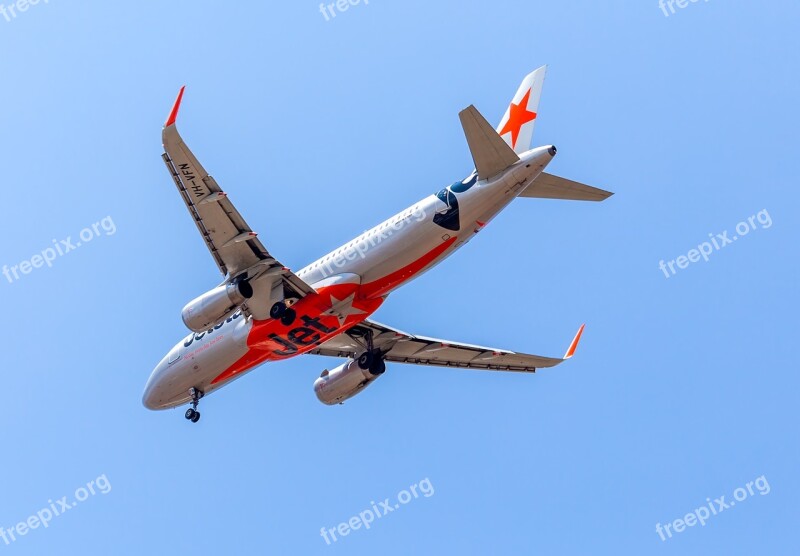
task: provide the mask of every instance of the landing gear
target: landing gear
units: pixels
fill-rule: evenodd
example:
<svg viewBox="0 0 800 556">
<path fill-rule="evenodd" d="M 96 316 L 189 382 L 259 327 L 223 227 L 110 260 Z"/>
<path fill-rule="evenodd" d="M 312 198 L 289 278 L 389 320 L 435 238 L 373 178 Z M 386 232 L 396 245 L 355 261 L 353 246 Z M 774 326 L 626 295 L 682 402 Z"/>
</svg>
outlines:
<svg viewBox="0 0 800 556">
<path fill-rule="evenodd" d="M 274 319 L 280 319 L 282 323 L 287 326 L 291 325 L 296 320 L 296 311 L 287 306 L 287 304 L 283 301 L 275 302 L 270 311 L 270 317 Z"/>
<path fill-rule="evenodd" d="M 282 317 L 288 308 L 284 302 L 280 301 L 275 303 L 271 308 L 270 313 L 270 317 L 274 319 L 278 319 Z"/>
<path fill-rule="evenodd" d="M 287 308 L 283 315 L 281 319 L 282 324 L 289 326 L 295 321 L 296 317 L 296 311 L 291 308 Z"/>
<path fill-rule="evenodd" d="M 372 366 L 369 369 L 370 373 L 375 376 L 381 375 L 386 371 L 386 367 L 384 359 L 379 355 L 375 359 Z"/>
<path fill-rule="evenodd" d="M 368 370 L 374 377 L 384 373 L 386 369 L 384 360 L 381 351 L 374 348 L 372 331 L 369 329 L 365 335 L 367 343 L 367 350 L 358 357 L 357 364 L 361 369 Z"/>
<path fill-rule="evenodd" d="M 197 409 L 200 399 L 204 396 L 203 392 L 193 387 L 191 387 L 189 392 L 192 398 L 191 406 L 185 413 L 185 418 L 193 423 L 197 423 L 200 419 L 201 414 Z"/>
<path fill-rule="evenodd" d="M 370 374 L 376 376 L 384 373 L 386 369 L 384 360 L 380 351 L 373 349 L 373 350 L 365 352 L 359 356 L 357 363 L 360 368 L 365 370 L 369 370 Z"/>
<path fill-rule="evenodd" d="M 365 370 L 371 367 L 375 359 L 374 352 L 368 351 L 360 355 L 357 362 L 360 368 Z"/>
</svg>

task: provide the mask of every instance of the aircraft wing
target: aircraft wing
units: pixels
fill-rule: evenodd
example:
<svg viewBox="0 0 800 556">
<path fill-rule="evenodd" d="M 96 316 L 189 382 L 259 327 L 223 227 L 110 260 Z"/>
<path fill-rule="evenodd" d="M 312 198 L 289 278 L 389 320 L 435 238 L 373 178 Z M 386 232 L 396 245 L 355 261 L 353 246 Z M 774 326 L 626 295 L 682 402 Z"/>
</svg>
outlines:
<svg viewBox="0 0 800 556">
<path fill-rule="evenodd" d="M 165 152 L 162 156 L 187 207 L 205 243 L 223 275 L 232 278 L 246 272 L 252 281 L 262 277 L 269 277 L 270 287 L 278 280 L 282 280 L 288 297 L 302 297 L 315 290 L 273 258 L 221 188 L 202 166 L 184 142 L 175 125 L 184 90 L 182 88 L 173 107 L 162 133 Z"/>
<path fill-rule="evenodd" d="M 382 352 L 386 361 L 411 364 L 486 370 L 526 372 L 535 372 L 537 368 L 552 367 L 573 356 L 585 326 L 580 328 L 563 358 L 554 358 L 518 353 L 511 351 L 413 335 L 373 321 L 366 320 L 343 333 L 322 344 L 310 353 L 327 356 L 355 358 L 366 350 L 366 336 L 372 332 L 374 347 Z"/>
</svg>

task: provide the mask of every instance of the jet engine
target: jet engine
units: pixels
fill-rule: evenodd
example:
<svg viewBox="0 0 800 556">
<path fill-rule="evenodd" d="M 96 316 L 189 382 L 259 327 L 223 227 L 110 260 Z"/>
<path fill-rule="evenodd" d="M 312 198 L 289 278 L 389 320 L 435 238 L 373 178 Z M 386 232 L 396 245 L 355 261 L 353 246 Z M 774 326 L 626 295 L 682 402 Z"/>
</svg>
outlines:
<svg viewBox="0 0 800 556">
<path fill-rule="evenodd" d="M 191 330 L 198 333 L 209 329 L 223 321 L 239 309 L 247 300 L 253 296 L 253 288 L 247 280 L 241 280 L 234 282 L 225 283 L 201 295 L 186 305 L 182 311 L 182 318 L 186 326 Z"/>
<path fill-rule="evenodd" d="M 314 384 L 314 391 L 320 401 L 325 404 L 330 405 L 341 403 L 359 393 L 385 371 L 385 366 L 382 361 L 375 365 L 371 365 L 372 369 L 362 369 L 356 360 L 350 359 L 332 371 L 324 370 Z"/>
</svg>

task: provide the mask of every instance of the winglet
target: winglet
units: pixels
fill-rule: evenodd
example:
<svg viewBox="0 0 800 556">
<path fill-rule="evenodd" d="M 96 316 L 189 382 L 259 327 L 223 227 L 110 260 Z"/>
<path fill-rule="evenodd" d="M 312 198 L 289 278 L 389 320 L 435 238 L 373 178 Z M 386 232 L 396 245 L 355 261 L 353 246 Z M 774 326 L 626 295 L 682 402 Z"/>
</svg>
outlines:
<svg viewBox="0 0 800 556">
<path fill-rule="evenodd" d="M 167 120 L 165 123 L 164 127 L 168 127 L 175 124 L 185 89 L 185 85 L 181 87 L 181 88 L 171 111 Z"/>
<path fill-rule="evenodd" d="M 574 354 L 576 350 L 582 334 L 586 324 L 582 324 L 564 356 L 564 360 L 571 358 Z"/>
</svg>

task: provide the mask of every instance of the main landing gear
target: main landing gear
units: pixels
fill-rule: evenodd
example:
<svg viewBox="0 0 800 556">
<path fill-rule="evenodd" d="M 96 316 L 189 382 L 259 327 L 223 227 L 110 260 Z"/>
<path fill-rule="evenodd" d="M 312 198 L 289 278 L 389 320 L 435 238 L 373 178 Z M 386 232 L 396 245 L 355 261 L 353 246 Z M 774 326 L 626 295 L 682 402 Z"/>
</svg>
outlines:
<svg viewBox="0 0 800 556">
<path fill-rule="evenodd" d="M 373 335 L 371 330 L 367 330 L 365 334 L 367 345 L 367 350 L 358 357 L 357 364 L 361 369 L 368 370 L 374 376 L 382 375 L 386 369 L 384 358 L 380 350 L 374 348 L 373 339 Z"/>
<path fill-rule="evenodd" d="M 204 396 L 203 392 L 193 387 L 189 391 L 192 398 L 191 406 L 185 413 L 185 418 L 196 424 L 199 420 L 201 415 L 197 409 L 200 399 Z"/>
<path fill-rule="evenodd" d="M 382 375 L 386 369 L 385 362 L 380 351 L 381 350 L 373 350 L 362 353 L 357 360 L 358 365 L 361 369 L 368 370 L 374 376 Z"/>
<path fill-rule="evenodd" d="M 296 320 L 296 311 L 288 306 L 284 301 L 278 301 L 271 307 L 270 314 L 271 318 L 276 319 L 280 319 L 282 323 L 287 326 L 291 325 Z"/>
</svg>

